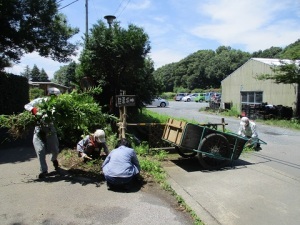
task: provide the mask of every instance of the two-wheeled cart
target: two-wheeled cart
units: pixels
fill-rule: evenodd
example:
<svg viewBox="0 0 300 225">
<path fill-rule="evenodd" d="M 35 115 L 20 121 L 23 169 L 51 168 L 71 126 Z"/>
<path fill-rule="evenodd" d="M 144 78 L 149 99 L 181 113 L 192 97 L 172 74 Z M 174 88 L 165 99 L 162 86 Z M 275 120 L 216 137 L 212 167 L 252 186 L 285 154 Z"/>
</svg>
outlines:
<svg viewBox="0 0 300 225">
<path fill-rule="evenodd" d="M 235 133 L 223 132 L 216 129 L 217 128 L 213 129 L 208 126 L 203 126 L 176 120 L 169 118 L 164 130 L 163 134 L 162 139 L 174 145 L 180 155 L 184 157 L 193 157 L 197 155 L 199 161 L 203 168 L 208 169 L 217 169 L 225 166 L 229 164 L 234 160 L 238 159 L 244 148 L 249 143 L 249 139 L 236 134 Z M 267 143 L 259 139 L 257 141 L 261 144 L 265 144 Z"/>
</svg>

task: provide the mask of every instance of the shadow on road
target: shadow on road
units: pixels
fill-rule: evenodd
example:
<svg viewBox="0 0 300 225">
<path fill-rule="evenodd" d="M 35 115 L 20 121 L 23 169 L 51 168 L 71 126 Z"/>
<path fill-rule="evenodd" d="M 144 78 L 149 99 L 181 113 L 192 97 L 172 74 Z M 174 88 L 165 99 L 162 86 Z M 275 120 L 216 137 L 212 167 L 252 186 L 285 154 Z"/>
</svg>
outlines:
<svg viewBox="0 0 300 225">
<path fill-rule="evenodd" d="M 106 184 L 103 174 L 76 169 L 73 168 L 69 169 L 60 167 L 58 171 L 52 171 L 43 179 L 33 178 L 35 179 L 28 179 L 27 183 L 36 182 L 45 182 L 49 183 L 58 182 L 68 182 L 72 184 L 80 184 L 83 186 L 93 184 L 97 187 L 99 187 Z M 0 152 L 0 164 L 19 163 L 30 161 L 36 158 L 36 154 L 30 139 L 26 140 L 22 140 L 11 142 L 9 145 L 8 141 L 5 145 L 1 145 Z M 140 190 L 147 182 L 143 180 L 134 183 L 130 189 L 125 190 L 115 190 L 121 192 L 136 192 Z"/>
<path fill-rule="evenodd" d="M 35 179 L 28 180 L 28 183 L 33 182 L 44 182 L 48 183 L 61 182 L 68 182 L 72 184 L 81 184 L 82 186 L 93 185 L 93 184 L 97 187 L 104 185 L 106 186 L 106 182 L 103 174 L 97 174 L 93 172 L 89 172 L 78 169 L 69 169 L 59 168 L 59 170 L 48 173 L 46 177 L 42 179 L 37 178 Z M 113 191 L 118 192 L 138 192 L 143 186 L 147 184 L 146 180 L 140 179 L 142 180 L 136 180 L 132 183 L 130 187 L 126 189 L 121 189 L 123 188 L 113 190 Z"/>
<path fill-rule="evenodd" d="M 230 163 L 228 166 L 221 168 L 217 170 L 207 170 L 207 169 L 202 167 L 197 158 L 198 157 L 193 157 L 191 158 L 180 158 L 173 160 L 171 160 L 174 164 L 180 167 L 186 171 L 189 172 L 194 172 L 198 171 L 203 172 L 225 171 L 227 170 L 238 169 L 246 168 L 246 166 L 253 165 L 253 164 L 246 161 L 240 159 L 233 161 L 232 166 Z"/>
</svg>

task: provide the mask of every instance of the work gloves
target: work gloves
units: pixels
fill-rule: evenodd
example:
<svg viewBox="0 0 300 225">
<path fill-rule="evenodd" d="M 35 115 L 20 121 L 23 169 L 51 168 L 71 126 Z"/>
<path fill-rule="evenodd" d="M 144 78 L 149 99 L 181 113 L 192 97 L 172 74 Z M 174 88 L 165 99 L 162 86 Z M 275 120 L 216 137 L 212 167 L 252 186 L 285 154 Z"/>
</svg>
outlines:
<svg viewBox="0 0 300 225">
<path fill-rule="evenodd" d="M 31 111 L 33 115 L 36 115 L 38 111 L 39 110 L 35 107 L 33 107 Z"/>
</svg>

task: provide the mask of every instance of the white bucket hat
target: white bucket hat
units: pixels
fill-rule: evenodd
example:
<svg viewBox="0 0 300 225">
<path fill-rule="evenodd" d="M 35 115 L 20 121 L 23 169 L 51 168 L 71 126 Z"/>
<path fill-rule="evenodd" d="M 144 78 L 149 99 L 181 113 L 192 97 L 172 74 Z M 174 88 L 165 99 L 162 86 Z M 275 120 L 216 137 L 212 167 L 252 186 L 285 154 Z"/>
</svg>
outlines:
<svg viewBox="0 0 300 225">
<path fill-rule="evenodd" d="M 249 124 L 249 119 L 246 117 L 242 117 L 241 120 L 240 125 L 244 126 L 248 124 Z"/>
<path fill-rule="evenodd" d="M 97 129 L 94 134 L 95 140 L 96 142 L 100 143 L 104 143 L 106 141 L 105 138 L 105 134 L 104 130 L 100 129 Z"/>
<path fill-rule="evenodd" d="M 60 90 L 59 89 L 54 87 L 51 87 L 47 89 L 48 93 L 48 95 L 57 95 L 61 94 Z"/>
</svg>

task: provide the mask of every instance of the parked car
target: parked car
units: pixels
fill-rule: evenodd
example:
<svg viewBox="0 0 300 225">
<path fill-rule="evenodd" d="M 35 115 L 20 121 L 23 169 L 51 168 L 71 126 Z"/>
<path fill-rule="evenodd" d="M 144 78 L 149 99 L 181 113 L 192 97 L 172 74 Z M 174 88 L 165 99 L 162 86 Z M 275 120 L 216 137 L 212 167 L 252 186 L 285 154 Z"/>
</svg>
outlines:
<svg viewBox="0 0 300 225">
<path fill-rule="evenodd" d="M 194 93 L 187 95 L 182 98 L 182 101 L 187 102 L 195 101 L 195 99 L 202 93 Z"/>
<path fill-rule="evenodd" d="M 165 107 L 169 106 L 169 104 L 168 100 L 166 100 L 160 97 L 156 97 L 158 98 L 154 98 L 151 103 L 152 104 L 144 104 L 147 106 L 161 107 Z"/>
<path fill-rule="evenodd" d="M 204 102 L 205 100 L 206 93 L 199 93 L 199 95 L 193 100 L 196 102 Z"/>
<path fill-rule="evenodd" d="M 181 101 L 183 97 L 187 95 L 187 93 L 177 93 L 174 98 L 175 101 Z"/>
</svg>

